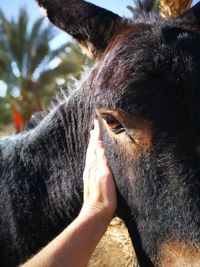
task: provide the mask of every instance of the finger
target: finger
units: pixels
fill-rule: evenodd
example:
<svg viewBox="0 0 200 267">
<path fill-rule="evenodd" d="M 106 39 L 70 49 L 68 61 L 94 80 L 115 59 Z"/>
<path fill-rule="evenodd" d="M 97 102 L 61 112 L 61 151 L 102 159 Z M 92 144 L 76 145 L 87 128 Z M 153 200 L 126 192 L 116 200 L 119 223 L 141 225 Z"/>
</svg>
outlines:
<svg viewBox="0 0 200 267">
<path fill-rule="evenodd" d="M 86 155 L 85 167 L 83 175 L 84 187 L 84 201 L 85 201 L 89 198 L 91 190 L 91 189 L 93 186 L 93 180 L 95 180 L 96 170 L 96 160 L 95 141 L 95 134 L 94 130 L 91 130 L 90 134 L 90 138 Z M 95 166 L 95 171 L 94 169 Z"/>
<path fill-rule="evenodd" d="M 94 131 L 95 141 L 97 141 L 101 140 L 100 132 L 100 128 L 99 121 L 95 119 L 94 122 Z"/>
<path fill-rule="evenodd" d="M 90 138 L 86 155 L 86 162 L 85 169 L 83 174 L 84 186 L 84 201 L 86 201 L 95 191 L 97 171 L 97 163 L 96 150 L 96 146 L 100 137 L 100 132 L 99 123 L 96 119 L 94 122 L 94 131 L 93 129 L 90 133 Z M 101 142 L 103 145 L 102 141 Z"/>
<path fill-rule="evenodd" d="M 104 143 L 102 141 L 98 141 L 96 145 L 96 149 L 97 165 L 97 169 L 98 177 L 102 176 L 100 175 L 105 175 L 110 173 L 111 172 L 109 166 L 105 153 Z"/>
<path fill-rule="evenodd" d="M 88 199 L 89 191 L 89 178 L 88 180 L 89 174 L 89 169 L 85 169 L 83 175 L 83 186 L 84 192 L 83 196 L 84 198 L 84 202 Z"/>
<path fill-rule="evenodd" d="M 96 142 L 95 147 L 95 152 L 97 159 L 97 161 L 101 161 L 103 160 L 107 161 L 106 158 L 105 153 L 105 149 L 103 141 L 99 140 L 100 141 Z"/>
<path fill-rule="evenodd" d="M 94 130 L 91 130 L 90 133 L 90 137 L 88 146 L 86 154 L 85 164 L 85 168 L 83 174 L 84 197 L 84 201 L 88 198 L 89 192 L 89 184 L 90 172 L 91 158 L 92 150 L 93 144 L 92 146 L 94 135 Z"/>
<path fill-rule="evenodd" d="M 94 130 L 91 130 L 90 132 L 90 136 L 87 150 L 87 153 L 89 149 L 90 150 L 92 148 L 94 141 L 95 136 L 94 133 L 95 135 Z"/>
<path fill-rule="evenodd" d="M 96 165 L 92 164 L 89 168 L 84 171 L 84 201 L 85 201 L 94 194 L 95 188 L 96 178 L 95 180 L 96 174 Z"/>
<path fill-rule="evenodd" d="M 97 172 L 97 168 L 96 164 L 92 166 L 91 165 L 90 171 L 89 186 L 89 197 L 91 197 L 95 194 L 96 188 L 96 180 Z"/>
<path fill-rule="evenodd" d="M 94 120 L 94 130 L 91 131 L 91 135 L 87 151 L 86 156 L 86 164 L 85 168 L 87 171 L 88 174 L 88 168 L 89 170 L 92 166 L 96 166 L 96 150 L 95 148 L 96 144 L 100 137 L 100 131 L 99 122 L 96 120 Z M 86 178 L 89 175 L 85 175 Z"/>
<path fill-rule="evenodd" d="M 89 165 L 92 160 L 94 160 L 95 150 L 94 146 L 95 140 L 94 142 L 95 136 L 94 130 L 93 129 L 90 133 L 90 138 L 86 154 L 86 168 L 88 164 Z"/>
</svg>

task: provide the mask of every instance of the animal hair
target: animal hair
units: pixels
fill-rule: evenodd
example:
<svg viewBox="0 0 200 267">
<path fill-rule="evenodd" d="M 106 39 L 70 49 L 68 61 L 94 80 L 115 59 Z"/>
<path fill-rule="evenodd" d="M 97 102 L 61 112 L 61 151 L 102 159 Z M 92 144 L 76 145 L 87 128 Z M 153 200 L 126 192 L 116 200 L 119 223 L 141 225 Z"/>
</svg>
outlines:
<svg viewBox="0 0 200 267">
<path fill-rule="evenodd" d="M 143 10 L 138 18 L 128 19 L 122 18 L 116 14 L 81 0 L 38 0 L 39 4 L 46 8 L 48 17 L 56 26 L 69 33 L 82 45 L 91 51 L 93 56 L 97 61 L 88 78 L 69 97 L 62 91 L 53 102 L 53 106 L 43 114 L 37 114 L 30 124 L 27 131 L 0 139 L 0 265 L 14 267 L 25 261 L 43 247 L 67 226 L 79 214 L 83 200 L 83 185 L 82 178 L 85 162 L 85 157 L 94 118 L 98 117 L 107 158 L 116 183 L 118 198 L 116 214 L 123 219 L 128 229 L 140 266 L 162 266 L 171 255 L 171 249 L 175 248 L 177 259 L 172 258 L 166 267 L 182 262 L 189 264 L 198 263 L 200 258 L 200 164 L 199 144 L 200 126 L 199 116 L 200 112 L 200 7 L 199 3 L 178 18 L 168 21 L 154 15 L 148 14 Z M 143 6 L 151 6 L 145 2 Z"/>
</svg>

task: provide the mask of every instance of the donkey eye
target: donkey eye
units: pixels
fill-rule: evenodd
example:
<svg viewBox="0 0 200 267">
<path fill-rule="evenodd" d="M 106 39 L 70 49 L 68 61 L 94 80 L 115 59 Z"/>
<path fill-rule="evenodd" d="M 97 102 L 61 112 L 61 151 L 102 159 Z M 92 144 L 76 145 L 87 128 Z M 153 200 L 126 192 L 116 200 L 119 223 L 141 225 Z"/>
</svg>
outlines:
<svg viewBox="0 0 200 267">
<path fill-rule="evenodd" d="M 102 115 L 102 117 L 106 122 L 112 131 L 116 133 L 117 134 L 121 133 L 121 132 L 125 131 L 124 127 L 122 125 L 116 118 L 109 114 L 106 114 Z"/>
</svg>

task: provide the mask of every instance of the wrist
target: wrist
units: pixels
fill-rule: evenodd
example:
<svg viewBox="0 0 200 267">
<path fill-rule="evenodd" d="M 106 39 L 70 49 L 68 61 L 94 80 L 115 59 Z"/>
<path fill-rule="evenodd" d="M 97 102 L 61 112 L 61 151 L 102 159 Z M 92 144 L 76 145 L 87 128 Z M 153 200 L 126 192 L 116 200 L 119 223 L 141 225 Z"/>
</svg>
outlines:
<svg viewBox="0 0 200 267">
<path fill-rule="evenodd" d="M 110 213 L 108 213 L 106 209 L 101 207 L 100 209 L 99 207 L 92 205 L 83 205 L 83 206 L 78 217 L 79 220 L 83 221 L 94 222 L 95 224 L 101 226 L 99 227 L 107 228 L 109 224 L 113 217 Z"/>
</svg>

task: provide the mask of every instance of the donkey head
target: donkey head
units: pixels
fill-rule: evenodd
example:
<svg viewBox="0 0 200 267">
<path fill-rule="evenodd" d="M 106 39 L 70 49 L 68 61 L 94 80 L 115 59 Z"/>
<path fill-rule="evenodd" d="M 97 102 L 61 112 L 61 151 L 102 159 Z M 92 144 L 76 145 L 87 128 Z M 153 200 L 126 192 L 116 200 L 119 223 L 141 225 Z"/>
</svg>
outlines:
<svg viewBox="0 0 200 267">
<path fill-rule="evenodd" d="M 164 261 L 167 256 L 173 263 L 174 257 L 169 255 L 170 247 L 176 247 L 179 256 L 185 260 L 184 250 L 194 251 L 194 243 L 200 246 L 200 190 L 199 169 L 200 102 L 200 3 L 175 20 L 165 21 L 142 12 L 135 21 L 124 19 L 111 12 L 81 0 L 38 0 L 40 5 L 46 8 L 49 19 L 57 26 L 72 35 L 85 48 L 90 51 L 97 62 L 90 76 L 87 90 L 94 105 L 94 111 L 100 119 L 103 138 L 106 144 L 107 154 L 119 192 L 119 202 L 118 213 L 125 221 L 134 244 L 140 263 L 144 266 L 150 266 Z M 199 254 L 191 253 L 188 257 L 194 256 L 199 258 Z"/>
</svg>

